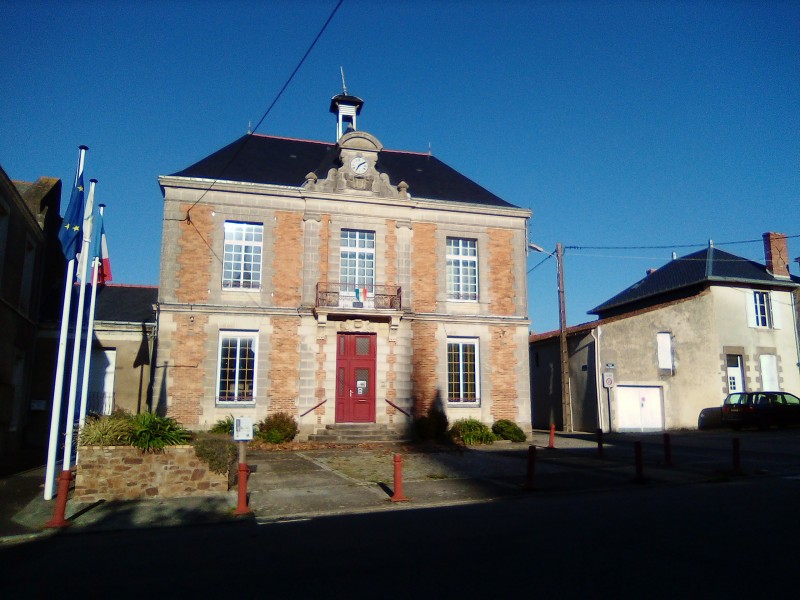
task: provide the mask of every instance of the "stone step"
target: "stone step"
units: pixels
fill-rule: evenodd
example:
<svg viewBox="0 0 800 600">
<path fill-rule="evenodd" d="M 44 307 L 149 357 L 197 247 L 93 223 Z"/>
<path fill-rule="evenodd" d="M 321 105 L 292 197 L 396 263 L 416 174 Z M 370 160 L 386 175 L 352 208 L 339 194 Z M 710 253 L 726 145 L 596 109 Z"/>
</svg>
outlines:
<svg viewBox="0 0 800 600">
<path fill-rule="evenodd" d="M 404 440 L 396 431 L 385 424 L 364 423 L 327 424 L 323 429 L 314 434 L 309 435 L 309 441 L 340 443 L 383 442 L 395 442 Z"/>
</svg>

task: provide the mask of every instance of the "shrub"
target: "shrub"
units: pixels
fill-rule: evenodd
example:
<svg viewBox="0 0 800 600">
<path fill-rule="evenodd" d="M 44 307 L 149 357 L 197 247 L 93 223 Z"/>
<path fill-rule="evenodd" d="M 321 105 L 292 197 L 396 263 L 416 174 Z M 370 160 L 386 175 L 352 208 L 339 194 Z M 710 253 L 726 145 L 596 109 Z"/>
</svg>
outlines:
<svg viewBox="0 0 800 600">
<path fill-rule="evenodd" d="M 192 442 L 197 457 L 208 465 L 211 471 L 228 477 L 229 485 L 233 483 L 238 455 L 238 450 L 230 435 L 204 433 L 196 435 Z"/>
<path fill-rule="evenodd" d="M 517 424 L 512 421 L 504 419 L 496 421 L 492 426 L 492 432 L 501 439 L 509 440 L 513 442 L 522 442 L 526 441 L 526 435 Z"/>
<path fill-rule="evenodd" d="M 226 417 L 218 421 L 209 429 L 209 433 L 218 434 L 228 434 L 229 436 L 233 435 L 234 419 L 233 415 L 229 415 Z"/>
<path fill-rule="evenodd" d="M 185 429 L 173 418 L 161 416 L 155 413 L 145 412 L 134 416 L 132 420 L 132 428 L 130 444 L 144 452 L 162 452 L 165 446 L 185 444 L 190 438 L 189 432 Z"/>
<path fill-rule="evenodd" d="M 269 416 L 259 423 L 257 432 L 255 434 L 255 438 L 273 444 L 278 444 L 290 441 L 298 434 L 298 427 L 294 418 L 287 413 L 280 412 Z"/>
<path fill-rule="evenodd" d="M 455 422 L 450 430 L 450 434 L 453 439 L 457 441 L 459 440 L 467 445 L 484 444 L 491 444 L 496 440 L 496 436 L 492 432 L 485 424 L 475 419 L 463 419 Z"/>
<path fill-rule="evenodd" d="M 106 416 L 91 416 L 86 419 L 83 427 L 80 431 L 78 439 L 80 445 L 95 446 L 101 446 L 130 445 L 133 428 L 132 417 L 128 414 L 120 411 Z"/>
</svg>

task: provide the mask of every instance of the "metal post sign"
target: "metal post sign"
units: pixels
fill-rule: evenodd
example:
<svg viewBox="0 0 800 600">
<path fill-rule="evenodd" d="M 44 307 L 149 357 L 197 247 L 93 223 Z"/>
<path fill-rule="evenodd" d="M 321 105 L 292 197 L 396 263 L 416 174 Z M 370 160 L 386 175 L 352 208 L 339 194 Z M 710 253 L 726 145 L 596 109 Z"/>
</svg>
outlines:
<svg viewBox="0 0 800 600">
<path fill-rule="evenodd" d="M 612 388 L 615 384 L 614 377 L 614 373 L 609 371 L 603 373 L 603 386 L 607 388 Z"/>
<path fill-rule="evenodd" d="M 236 417 L 234 421 L 233 435 L 234 441 L 251 441 L 253 438 L 253 420 L 249 417 Z"/>
</svg>

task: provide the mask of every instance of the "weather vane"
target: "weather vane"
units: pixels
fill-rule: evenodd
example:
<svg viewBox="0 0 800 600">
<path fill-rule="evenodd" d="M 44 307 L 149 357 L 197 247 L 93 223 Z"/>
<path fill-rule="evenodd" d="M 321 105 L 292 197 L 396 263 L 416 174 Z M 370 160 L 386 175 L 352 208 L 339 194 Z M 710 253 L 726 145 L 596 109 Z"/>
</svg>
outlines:
<svg viewBox="0 0 800 600">
<path fill-rule="evenodd" d="M 340 66 L 341 75 L 343 88 L 343 95 L 347 96 L 347 90 L 345 80 L 344 72 L 343 70 L 343 66 Z"/>
</svg>

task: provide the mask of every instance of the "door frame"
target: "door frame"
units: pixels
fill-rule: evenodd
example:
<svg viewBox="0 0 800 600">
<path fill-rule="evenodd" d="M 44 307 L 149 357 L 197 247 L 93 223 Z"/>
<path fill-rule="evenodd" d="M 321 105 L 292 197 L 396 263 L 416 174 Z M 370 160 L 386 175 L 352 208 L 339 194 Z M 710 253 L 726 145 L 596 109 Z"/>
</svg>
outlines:
<svg viewBox="0 0 800 600">
<path fill-rule="evenodd" d="M 363 332 L 337 332 L 336 341 L 335 398 L 335 423 L 376 423 L 376 406 L 377 334 Z M 356 369 L 368 369 L 369 373 L 366 388 L 366 393 L 362 394 L 361 387 L 356 385 Z M 358 337 L 369 338 L 370 353 L 366 355 L 359 355 L 355 352 Z M 359 397 L 363 395 L 364 404 L 359 404 Z M 356 412 L 362 413 L 356 416 Z"/>
</svg>

